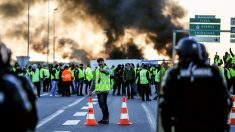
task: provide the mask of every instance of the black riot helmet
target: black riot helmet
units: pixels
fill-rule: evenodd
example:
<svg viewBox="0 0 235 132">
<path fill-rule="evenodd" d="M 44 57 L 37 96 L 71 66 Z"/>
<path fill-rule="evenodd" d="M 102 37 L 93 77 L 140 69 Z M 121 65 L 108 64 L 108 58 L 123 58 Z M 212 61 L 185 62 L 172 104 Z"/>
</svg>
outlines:
<svg viewBox="0 0 235 132">
<path fill-rule="evenodd" d="M 201 55 L 200 53 L 199 56 L 200 60 L 206 61 L 207 60 L 209 55 L 208 54 L 208 53 L 204 44 L 200 43 L 198 43 L 199 45 L 199 54 L 201 51 Z"/>
<path fill-rule="evenodd" d="M 5 70 L 10 68 L 10 61 L 11 53 L 10 49 L 9 49 L 5 46 L 6 45 L 0 42 L 0 68 L 1 70 Z"/>
<path fill-rule="evenodd" d="M 183 38 L 180 40 L 179 41 L 176 47 L 176 51 L 179 56 L 179 60 L 182 61 L 191 61 L 200 59 L 199 57 L 200 51 L 199 44 L 194 39 L 188 38 Z"/>
</svg>

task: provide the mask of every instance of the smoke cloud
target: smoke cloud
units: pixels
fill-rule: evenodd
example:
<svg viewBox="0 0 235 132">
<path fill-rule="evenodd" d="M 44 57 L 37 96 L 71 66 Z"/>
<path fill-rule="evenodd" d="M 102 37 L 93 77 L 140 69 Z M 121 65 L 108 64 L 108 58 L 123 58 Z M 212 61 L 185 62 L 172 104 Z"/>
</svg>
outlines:
<svg viewBox="0 0 235 132">
<path fill-rule="evenodd" d="M 101 51 L 99 52 L 107 54 L 109 58 L 113 59 L 128 58 L 143 58 L 143 49 L 132 40 L 130 40 L 124 43 L 120 41 L 125 35 L 125 29 L 132 29 L 140 33 L 147 33 L 145 44 L 153 43 L 156 50 L 164 55 L 171 55 L 172 31 L 176 29 L 182 29 L 183 25 L 178 21 L 185 16 L 186 12 L 178 3 L 172 0 L 58 0 L 56 1 L 49 1 L 59 7 L 60 15 L 62 20 L 60 20 L 60 28 L 72 27 L 78 25 L 80 20 L 86 20 L 97 23 L 103 30 L 108 40 L 104 44 L 105 51 Z M 26 39 L 27 35 L 26 25 L 28 0 L 3 0 L 0 4 L 0 17 L 7 19 L 12 19 L 18 17 L 25 17 L 15 25 L 12 26 L 13 28 L 5 33 L 7 37 L 14 37 Z M 56 43 L 56 50 L 59 50 L 62 55 L 62 58 L 75 59 L 85 62 L 93 57 L 90 52 L 89 54 L 87 49 L 82 49 L 78 42 L 70 37 L 61 35 Z M 34 24 L 33 30 L 30 31 L 30 45 L 33 50 L 46 55 L 47 41 L 47 14 L 44 14 L 45 18 L 41 20 L 36 24 Z M 46 4 L 48 0 L 31 0 L 31 10 L 33 10 L 35 5 L 44 4 L 44 10 L 47 10 Z M 70 52 L 66 53 L 62 52 L 63 47 L 70 47 Z M 52 23 L 50 26 L 50 30 L 52 30 Z M 24 28 L 14 28 L 18 26 Z"/>
<path fill-rule="evenodd" d="M 63 59 L 66 59 L 67 58 L 71 60 L 75 60 L 79 61 L 83 63 L 87 63 L 89 62 L 89 58 L 90 58 L 88 53 L 83 49 L 79 49 L 79 44 L 77 44 L 77 42 L 71 39 L 67 38 L 63 38 L 58 41 L 58 45 L 57 50 L 61 49 L 62 48 L 63 50 L 63 47 L 70 47 L 71 51 L 69 52 L 64 52 L 62 56 Z"/>
<path fill-rule="evenodd" d="M 68 3 L 67 0 L 60 0 L 60 6 L 64 5 L 64 14 L 63 21 L 66 23 L 71 23 L 76 22 L 75 18 L 84 16 L 82 11 L 84 11 L 92 17 L 96 19 L 106 32 L 106 36 L 108 37 L 108 41 L 105 45 L 106 49 L 111 49 L 110 53 L 115 52 L 117 58 L 119 56 L 122 54 L 117 54 L 115 43 L 119 40 L 120 37 L 124 35 L 124 31 L 126 28 L 135 29 L 140 32 L 155 33 L 157 37 L 147 36 L 154 44 L 154 48 L 161 52 L 162 51 L 167 51 L 162 54 L 171 55 L 170 49 L 167 45 L 172 42 L 172 31 L 175 29 L 181 29 L 184 27 L 178 23 L 178 19 L 183 18 L 185 14 L 184 9 L 175 2 L 171 0 L 101 0 L 70 0 Z M 123 44 L 122 48 L 123 47 L 128 49 L 129 44 Z M 115 58 L 114 54 L 109 56 L 111 58 Z"/>
</svg>

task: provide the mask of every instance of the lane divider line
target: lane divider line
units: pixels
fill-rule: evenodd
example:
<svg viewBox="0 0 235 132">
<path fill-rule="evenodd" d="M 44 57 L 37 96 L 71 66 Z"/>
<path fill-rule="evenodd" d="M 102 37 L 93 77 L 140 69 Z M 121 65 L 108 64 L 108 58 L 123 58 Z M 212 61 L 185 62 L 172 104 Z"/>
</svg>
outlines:
<svg viewBox="0 0 235 132">
<path fill-rule="evenodd" d="M 151 130 L 151 132 L 156 132 L 156 119 L 154 119 L 154 117 L 150 110 L 148 109 L 145 103 L 141 103 L 141 105 L 143 108 L 145 112 L 150 126 Z"/>
<path fill-rule="evenodd" d="M 48 116 L 40 121 L 39 122 L 36 128 L 38 128 L 42 126 L 50 121 L 62 113 L 67 109 L 81 102 L 86 96 L 85 96 L 81 98 L 80 98 L 72 103 L 71 103 L 68 105 L 63 107 L 52 114 Z"/>
<path fill-rule="evenodd" d="M 42 126 L 50 121 L 54 118 L 58 116 L 59 115 L 65 111 L 63 110 L 59 110 L 49 116 L 45 118 L 41 121 L 39 123 L 37 126 L 37 128 L 41 127 Z"/>
</svg>

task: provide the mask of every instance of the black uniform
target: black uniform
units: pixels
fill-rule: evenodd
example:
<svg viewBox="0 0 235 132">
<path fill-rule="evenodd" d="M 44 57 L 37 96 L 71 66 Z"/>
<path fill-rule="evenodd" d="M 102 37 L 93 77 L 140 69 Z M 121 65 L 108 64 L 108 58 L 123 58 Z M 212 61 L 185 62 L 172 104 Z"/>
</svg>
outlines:
<svg viewBox="0 0 235 132">
<path fill-rule="evenodd" d="M 26 77 L 21 77 L 17 76 L 10 72 L 9 67 L 10 69 L 10 53 L 8 52 L 2 52 L 7 50 L 7 48 L 2 44 L 0 44 L 0 131 L 12 131 L 23 132 L 34 131 L 36 127 L 37 121 L 38 121 L 36 108 L 35 103 L 36 97 L 34 92 L 33 91 L 33 84 L 28 82 L 30 81 L 25 78 Z M 7 60 L 3 58 L 7 56 Z"/>
<path fill-rule="evenodd" d="M 159 106 L 160 122 L 165 132 L 171 132 L 173 128 L 177 132 L 223 132 L 228 129 L 227 120 L 228 122 L 228 115 L 231 105 L 231 99 L 228 92 L 225 82 L 224 82 L 219 70 L 216 66 L 211 66 L 203 62 L 199 62 L 194 60 L 189 60 L 180 62 L 177 66 L 172 68 L 168 70 L 163 80 L 162 85 L 160 92 Z"/>
</svg>

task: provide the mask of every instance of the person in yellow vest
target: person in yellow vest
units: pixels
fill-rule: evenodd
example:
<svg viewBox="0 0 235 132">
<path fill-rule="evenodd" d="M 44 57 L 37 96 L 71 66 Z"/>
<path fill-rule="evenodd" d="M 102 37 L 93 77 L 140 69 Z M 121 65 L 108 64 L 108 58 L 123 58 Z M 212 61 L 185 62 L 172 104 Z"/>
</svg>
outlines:
<svg viewBox="0 0 235 132">
<path fill-rule="evenodd" d="M 142 101 L 145 101 L 145 94 L 146 96 L 146 101 L 151 101 L 149 98 L 149 90 L 150 92 L 149 88 L 150 90 L 149 85 L 149 83 L 151 80 L 149 71 L 147 69 L 147 65 L 145 64 L 143 64 L 143 69 L 140 70 L 139 75 L 140 87 L 141 91 Z"/>
<path fill-rule="evenodd" d="M 90 89 L 92 80 L 93 78 L 93 74 L 89 64 L 88 64 L 85 70 L 85 81 L 86 87 L 85 85 L 85 90 L 86 96 L 88 93 L 88 89 Z"/>
<path fill-rule="evenodd" d="M 72 79 L 72 73 L 68 68 L 70 67 L 68 65 L 64 65 L 64 69 L 61 75 L 63 81 L 62 96 L 66 96 L 64 95 L 69 96 L 70 96 L 70 87 Z"/>
<path fill-rule="evenodd" d="M 78 83 L 77 92 L 77 96 L 83 96 L 82 90 L 83 92 L 83 87 L 85 76 L 85 71 L 83 67 L 83 64 L 80 64 L 80 68 L 79 66 L 77 73 L 78 71 L 77 76 L 78 74 Z"/>
<path fill-rule="evenodd" d="M 155 88 L 155 93 L 158 94 L 158 90 L 160 86 L 161 75 L 160 66 L 161 68 L 160 64 L 156 64 L 156 68 L 154 72 L 154 76 Z M 157 94 L 154 98 L 155 101 L 158 97 L 158 96 Z"/>
<path fill-rule="evenodd" d="M 72 93 L 73 94 L 77 93 L 76 92 L 76 88 L 75 79 L 75 65 L 72 63 L 71 62 L 69 70 L 72 72 L 73 77 L 71 85 Z"/>
<path fill-rule="evenodd" d="M 32 70 L 30 74 L 31 74 L 32 80 L 33 83 L 37 90 L 37 94 L 39 98 L 40 96 L 41 87 L 40 84 L 40 72 L 38 68 L 37 69 L 37 64 L 33 64 L 32 66 Z"/>
<path fill-rule="evenodd" d="M 98 58 L 97 61 L 99 66 L 100 67 L 96 69 L 95 74 L 95 75 L 92 82 L 91 89 L 89 91 L 89 96 L 91 96 L 93 91 L 95 90 L 96 93 L 98 98 L 99 105 L 102 111 L 103 117 L 98 123 L 107 124 L 109 123 L 109 114 L 107 102 L 107 97 L 110 90 L 110 71 L 108 67 L 104 65 L 104 59 L 102 58 Z"/>
<path fill-rule="evenodd" d="M 48 92 L 50 84 L 50 74 L 48 64 L 44 64 L 43 67 L 42 69 L 41 67 L 40 74 L 41 78 L 43 82 L 43 90 L 44 92 Z"/>
</svg>

